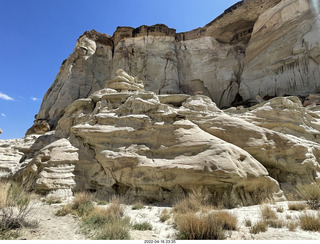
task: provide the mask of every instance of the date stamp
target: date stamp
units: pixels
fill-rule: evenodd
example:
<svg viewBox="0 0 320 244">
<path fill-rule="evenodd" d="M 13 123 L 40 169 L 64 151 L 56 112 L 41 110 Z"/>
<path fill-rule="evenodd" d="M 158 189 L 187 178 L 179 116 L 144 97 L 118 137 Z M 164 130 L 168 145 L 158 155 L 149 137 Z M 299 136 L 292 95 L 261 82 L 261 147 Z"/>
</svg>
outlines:
<svg viewBox="0 0 320 244">
<path fill-rule="evenodd" d="M 144 244 L 175 244 L 178 242 L 175 240 L 144 240 Z"/>
</svg>

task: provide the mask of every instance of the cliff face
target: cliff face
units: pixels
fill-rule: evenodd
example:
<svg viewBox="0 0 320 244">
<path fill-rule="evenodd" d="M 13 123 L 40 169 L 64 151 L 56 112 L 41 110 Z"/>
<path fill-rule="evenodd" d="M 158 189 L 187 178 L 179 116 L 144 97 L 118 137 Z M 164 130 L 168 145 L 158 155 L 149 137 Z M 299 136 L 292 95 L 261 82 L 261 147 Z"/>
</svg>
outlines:
<svg viewBox="0 0 320 244">
<path fill-rule="evenodd" d="M 75 49 L 68 59 L 64 61 L 54 82 L 44 97 L 37 119 L 47 120 L 52 128 L 56 127 L 58 121 L 67 105 L 79 98 L 83 98 L 102 88 L 106 81 L 114 77 L 116 70 L 120 68 L 143 80 L 146 90 L 153 91 L 157 94 L 168 94 L 179 93 L 192 94 L 199 91 L 208 96 L 220 107 L 228 107 L 237 99 L 240 85 L 247 45 L 254 25 L 260 15 L 278 3 L 280 0 L 264 1 L 241 1 L 227 10 L 219 17 L 204 27 L 184 33 L 176 33 L 176 30 L 161 24 L 150 26 L 142 26 L 138 28 L 124 27 L 118 27 L 112 37 L 108 35 L 99 33 L 94 30 L 85 32 L 77 41 Z"/>
<path fill-rule="evenodd" d="M 297 0 L 284 0 L 260 15 L 254 27 L 251 39 L 247 48 L 244 63 L 244 69 L 241 77 L 240 94 L 244 99 L 250 99 L 258 95 L 262 97 L 271 96 L 271 97 L 288 95 L 294 95 L 307 96 L 311 93 L 316 93 L 320 91 L 320 84 L 319 80 L 320 72 L 320 58 L 319 54 L 320 48 L 320 22 L 319 17 L 313 9 L 313 5 L 311 1 Z"/>
<path fill-rule="evenodd" d="M 319 41 L 320 29 L 320 23 L 313 10 L 311 1 L 299 0 L 274 0 L 270 1 L 256 0 L 247 0 L 238 3 L 228 9 L 220 16 L 202 28 L 183 33 L 176 33 L 176 30 L 161 24 L 136 28 L 128 27 L 118 27 L 113 36 L 99 33 L 94 30 L 85 32 L 77 41 L 74 51 L 69 58 L 64 61 L 54 82 L 46 94 L 37 117 L 36 123 L 45 120 L 49 123 L 50 128 L 54 129 L 65 108 L 76 99 L 84 98 L 103 87 L 106 82 L 115 76 L 116 70 L 120 68 L 143 81 L 147 91 L 152 91 L 158 94 L 174 94 L 181 93 L 193 95 L 196 91 L 208 96 L 221 108 L 229 107 L 240 101 L 255 102 L 257 95 L 263 98 L 288 95 L 306 96 L 320 91 L 320 84 L 317 77 L 320 75 L 319 56 L 320 45 Z"/>
</svg>

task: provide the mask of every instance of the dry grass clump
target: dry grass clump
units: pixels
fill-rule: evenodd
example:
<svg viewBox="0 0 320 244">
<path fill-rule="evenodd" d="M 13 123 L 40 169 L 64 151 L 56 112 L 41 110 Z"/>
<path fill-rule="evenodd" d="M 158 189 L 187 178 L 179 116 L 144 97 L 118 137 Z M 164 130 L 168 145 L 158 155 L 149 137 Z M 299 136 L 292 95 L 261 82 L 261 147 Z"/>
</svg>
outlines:
<svg viewBox="0 0 320 244">
<path fill-rule="evenodd" d="M 271 220 L 278 219 L 278 218 L 274 210 L 272 210 L 270 206 L 265 205 L 265 206 L 260 207 L 260 209 L 263 220 Z"/>
<path fill-rule="evenodd" d="M 175 204 L 173 208 L 173 212 L 179 214 L 186 214 L 191 212 L 194 213 L 200 211 L 203 206 L 203 205 L 200 200 L 193 196 L 188 196 L 181 201 Z"/>
<path fill-rule="evenodd" d="M 132 206 L 132 210 L 139 210 L 144 208 L 144 204 L 142 202 L 138 202 L 136 203 Z"/>
<path fill-rule="evenodd" d="M 144 231 L 148 230 L 152 230 L 152 225 L 148 222 L 145 222 L 141 223 L 137 223 L 133 225 L 133 229 L 136 230 Z"/>
<path fill-rule="evenodd" d="M 299 192 L 299 196 L 304 200 L 305 200 L 307 204 L 312 208 L 310 209 L 316 210 L 320 208 L 320 181 L 316 182 L 317 183 L 306 185 L 300 185 L 297 187 Z"/>
<path fill-rule="evenodd" d="M 24 226 L 32 224 L 28 223 L 26 219 L 33 207 L 31 206 L 30 201 L 30 196 L 23 190 L 22 186 L 15 182 L 6 182 L 0 181 L 0 239 L 7 239 L 12 237 L 12 230 L 16 230 Z"/>
<path fill-rule="evenodd" d="M 160 217 L 160 221 L 163 222 L 167 221 L 171 217 L 169 211 L 166 209 L 165 209 L 161 212 Z"/>
<path fill-rule="evenodd" d="M 288 209 L 294 211 L 301 211 L 306 209 L 307 207 L 308 209 L 308 205 L 304 203 L 300 202 L 291 202 L 289 203 L 288 204 Z"/>
<path fill-rule="evenodd" d="M 320 215 L 318 212 L 318 216 L 316 216 L 312 214 L 305 214 L 301 216 L 300 217 L 300 226 L 303 230 L 310 231 L 320 231 Z"/>
<path fill-rule="evenodd" d="M 272 207 L 268 206 L 262 206 L 260 209 L 263 221 L 261 222 L 264 222 L 269 226 L 273 228 L 281 228 L 286 225 L 285 224 L 284 221 L 280 220 L 277 215 L 275 211 L 270 208 Z M 258 225 L 263 226 L 263 224 L 261 223 Z"/>
<path fill-rule="evenodd" d="M 57 216 L 64 216 L 68 214 L 73 214 L 81 217 L 89 214 L 94 209 L 93 200 L 93 195 L 87 192 L 82 192 L 76 194 L 71 204 L 66 205 L 60 209 L 54 214 Z"/>
<path fill-rule="evenodd" d="M 191 214 L 186 214 L 180 215 L 174 219 L 177 226 L 179 232 L 178 239 L 187 240 L 222 240 L 226 238 L 225 232 L 223 229 L 223 225 L 218 219 L 211 215 L 202 215 L 198 216 L 194 213 L 189 213 Z"/>
<path fill-rule="evenodd" d="M 95 207 L 91 210 L 82 215 L 82 219 L 81 228 L 84 233 L 89 239 L 104 240 L 125 240 L 130 239 L 129 233 L 130 225 L 130 217 L 124 217 L 124 206 L 122 206 L 119 198 L 113 197 L 108 207 L 107 208 Z M 82 201 L 78 201 L 82 203 Z"/>
<path fill-rule="evenodd" d="M 266 232 L 268 229 L 268 223 L 266 221 L 262 220 L 263 221 L 260 221 L 253 225 L 250 229 L 250 233 L 253 234 L 257 234 L 261 232 Z"/>
<path fill-rule="evenodd" d="M 299 226 L 297 222 L 293 221 L 289 221 L 287 224 L 287 229 L 288 227 L 289 231 L 295 231 L 298 226 Z"/>
<path fill-rule="evenodd" d="M 81 224 L 81 228 L 84 233 L 87 237 L 87 238 L 99 240 L 123 240 L 130 239 L 129 235 L 130 219 L 128 218 L 122 218 L 119 213 L 113 209 L 96 207 L 90 214 L 84 217 Z"/>
<path fill-rule="evenodd" d="M 222 240 L 226 238 L 226 230 L 237 230 L 237 221 L 236 217 L 226 212 L 221 211 L 217 211 L 209 214 L 197 214 L 192 212 L 185 214 L 175 214 L 175 223 L 179 232 L 178 235 L 178 239 L 189 240 Z"/>
<path fill-rule="evenodd" d="M 117 197 L 113 197 L 111 201 L 109 207 L 108 205 L 107 212 L 111 215 L 121 217 L 125 216 L 124 215 L 124 211 L 125 209 L 123 205 L 121 205 L 121 200 Z"/>
</svg>

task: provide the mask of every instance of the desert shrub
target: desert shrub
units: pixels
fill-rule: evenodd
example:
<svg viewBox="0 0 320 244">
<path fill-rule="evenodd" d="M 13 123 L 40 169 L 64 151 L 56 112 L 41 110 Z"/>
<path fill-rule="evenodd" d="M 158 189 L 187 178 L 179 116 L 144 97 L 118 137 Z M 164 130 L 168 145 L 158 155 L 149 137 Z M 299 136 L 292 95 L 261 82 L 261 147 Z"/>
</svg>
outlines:
<svg viewBox="0 0 320 244">
<path fill-rule="evenodd" d="M 82 226 L 89 229 L 98 229 L 102 227 L 104 225 L 108 223 L 112 223 L 115 220 L 113 215 L 110 215 L 106 208 L 100 208 L 96 207 L 91 213 L 84 218 L 82 222 Z"/>
<path fill-rule="evenodd" d="M 261 232 L 266 232 L 268 229 L 268 223 L 265 221 L 264 220 L 257 222 L 257 223 L 252 226 L 251 225 L 250 232 L 252 234 L 257 234 Z"/>
<path fill-rule="evenodd" d="M 169 211 L 166 209 L 165 209 L 161 212 L 160 217 L 160 221 L 163 222 L 167 221 L 171 217 Z"/>
<path fill-rule="evenodd" d="M 294 211 L 300 211 L 304 210 L 309 206 L 304 203 L 300 202 L 291 202 L 289 203 L 288 204 L 288 209 Z"/>
<path fill-rule="evenodd" d="M 98 207 L 94 207 L 88 214 L 84 215 L 82 219 L 81 228 L 84 233 L 89 239 L 106 240 L 123 240 L 130 239 L 129 233 L 130 223 L 130 217 L 124 217 L 124 208 L 121 204 L 119 198 L 114 197 L 107 208 Z"/>
<path fill-rule="evenodd" d="M 300 185 L 297 187 L 299 192 L 299 196 L 304 200 L 305 200 L 308 205 L 313 209 L 315 210 L 320 208 L 320 182 L 318 181 L 317 183 L 306 185 Z"/>
<path fill-rule="evenodd" d="M 64 206 L 55 213 L 56 216 L 64 216 L 68 214 L 73 214 L 81 217 L 84 216 L 88 215 L 94 209 L 93 198 L 92 194 L 91 194 L 87 192 L 82 192 L 76 194 L 71 204 L 68 204 Z"/>
<path fill-rule="evenodd" d="M 247 227 L 251 227 L 252 225 L 252 221 L 249 219 L 245 219 L 245 226 Z"/>
<path fill-rule="evenodd" d="M 78 216 L 84 216 L 89 214 L 94 209 L 93 200 L 93 195 L 87 192 L 80 192 L 82 193 L 75 194 L 75 198 L 73 200 L 70 208 L 76 212 Z"/>
<path fill-rule="evenodd" d="M 267 222 L 270 227 L 275 228 L 283 228 L 285 225 L 284 221 L 283 221 L 279 219 L 270 219 L 272 220 L 268 220 Z"/>
<path fill-rule="evenodd" d="M 178 202 L 173 206 L 173 212 L 180 214 L 186 214 L 192 212 L 197 212 L 201 209 L 202 205 L 201 201 L 193 196 L 189 196 Z"/>
<path fill-rule="evenodd" d="M 178 235 L 178 239 L 189 240 L 222 240 L 226 238 L 225 230 L 223 230 L 223 223 L 219 219 L 215 218 L 211 215 L 202 215 L 198 216 L 194 213 L 190 213 L 188 214 L 183 214 L 176 218 L 175 222 L 177 226 L 178 231 L 179 231 Z"/>
<path fill-rule="evenodd" d="M 0 198 L 0 233 L 4 234 L 5 232 L 16 229 L 20 228 L 23 226 L 28 224 L 26 219 L 32 209 L 30 202 L 30 196 L 23 190 L 22 186 L 15 182 L 0 182 L 1 195 Z"/>
<path fill-rule="evenodd" d="M 216 217 L 218 219 L 223 223 L 223 229 L 226 230 L 237 230 L 237 220 L 236 216 L 233 215 L 225 211 L 217 211 L 212 213 L 212 215 Z"/>
<path fill-rule="evenodd" d="M 124 206 L 121 205 L 121 202 L 119 198 L 115 197 L 113 197 L 107 209 L 107 211 L 110 215 L 122 217 L 124 216 L 124 210 L 125 210 Z"/>
<path fill-rule="evenodd" d="M 175 223 L 179 232 L 178 239 L 195 240 L 222 240 L 226 238 L 225 230 L 233 230 L 237 229 L 237 219 L 232 215 L 226 212 L 220 211 L 216 211 L 209 214 L 204 214 L 198 215 L 194 212 L 190 212 L 186 214 L 175 214 Z"/>
<path fill-rule="evenodd" d="M 295 231 L 298 226 L 298 223 L 294 221 L 289 221 L 287 224 L 287 229 L 288 227 L 289 231 Z"/>
<path fill-rule="evenodd" d="M 104 225 L 95 237 L 94 239 L 99 240 L 129 240 L 130 238 L 129 232 L 130 228 L 130 221 L 129 217 L 121 218 L 117 218 L 115 217 L 113 222 Z"/>
<path fill-rule="evenodd" d="M 266 205 L 267 206 L 262 206 L 260 209 L 263 220 L 269 221 L 267 220 L 273 220 L 278 219 L 278 218 L 274 210 L 270 209 L 272 208 L 270 207 Z"/>
<path fill-rule="evenodd" d="M 133 225 L 133 229 L 135 230 L 139 230 L 143 231 L 148 230 L 152 230 L 152 225 L 148 222 L 144 222 L 142 223 L 137 223 Z"/>
<path fill-rule="evenodd" d="M 132 210 L 139 210 L 144 208 L 144 207 L 143 203 L 139 202 L 137 203 L 136 203 L 132 206 Z"/>
<path fill-rule="evenodd" d="M 320 231 L 320 217 L 319 215 L 317 216 L 310 214 L 305 214 L 301 216 L 300 217 L 300 226 L 303 230 L 310 231 Z"/>
</svg>

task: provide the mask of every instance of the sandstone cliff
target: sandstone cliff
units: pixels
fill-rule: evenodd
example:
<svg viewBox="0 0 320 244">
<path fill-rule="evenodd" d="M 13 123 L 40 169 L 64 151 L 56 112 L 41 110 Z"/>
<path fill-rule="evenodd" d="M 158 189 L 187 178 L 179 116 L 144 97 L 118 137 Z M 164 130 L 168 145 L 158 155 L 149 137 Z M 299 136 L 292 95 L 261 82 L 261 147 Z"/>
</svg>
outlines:
<svg viewBox="0 0 320 244">
<path fill-rule="evenodd" d="M 185 33 L 178 33 L 165 25 L 143 26 L 137 28 L 121 27 L 111 36 L 88 30 L 79 38 L 72 54 L 63 62 L 57 77 L 45 96 L 33 127 L 26 133 L 34 135 L 18 141 L 0 142 L 0 177 L 13 177 L 22 181 L 27 189 L 51 196 L 68 197 L 76 190 L 90 190 L 103 198 L 116 193 L 131 199 L 170 202 L 198 189 L 211 196 L 212 203 L 221 201 L 228 206 L 255 204 L 267 199 L 279 200 L 284 198 L 283 193 L 294 193 L 297 184 L 309 184 L 317 180 L 320 174 L 320 135 L 318 95 L 310 95 L 305 108 L 297 96 L 275 97 L 285 95 L 295 95 L 304 96 L 318 92 L 318 55 L 319 43 L 317 38 L 319 25 L 309 1 L 291 0 L 250 0 L 237 3 L 216 19 L 204 27 Z M 237 107 L 221 110 L 239 102 L 261 103 L 249 108 Z"/>
<path fill-rule="evenodd" d="M 64 61 L 54 82 L 44 97 L 37 119 L 47 119 L 50 125 L 54 130 L 58 120 L 63 114 L 63 110 L 73 101 L 79 98 L 84 98 L 103 87 L 106 81 L 114 77 L 116 70 L 120 68 L 144 81 L 146 90 L 155 92 L 157 94 L 175 94 L 179 93 L 190 94 L 199 91 L 208 96 L 220 107 L 227 107 L 240 99 L 239 92 L 244 67 L 247 47 L 254 27 L 259 17 L 263 14 L 275 8 L 280 0 L 261 1 L 255 0 L 242 1 L 231 7 L 220 16 L 204 27 L 189 32 L 181 33 L 162 24 L 151 26 L 142 26 L 137 28 L 125 27 L 118 27 L 112 37 L 108 35 L 99 33 L 93 30 L 85 32 L 77 41 L 75 49 L 68 59 Z M 247 99 L 247 95 L 241 94 Z"/>
</svg>

